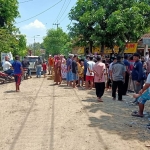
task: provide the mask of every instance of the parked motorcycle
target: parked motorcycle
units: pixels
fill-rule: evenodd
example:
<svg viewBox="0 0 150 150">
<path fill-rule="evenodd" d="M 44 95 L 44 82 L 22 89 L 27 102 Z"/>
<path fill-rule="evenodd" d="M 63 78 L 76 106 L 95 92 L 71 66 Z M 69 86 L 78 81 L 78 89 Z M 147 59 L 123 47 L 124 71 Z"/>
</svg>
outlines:
<svg viewBox="0 0 150 150">
<path fill-rule="evenodd" d="M 0 81 L 3 83 L 9 82 L 13 82 L 14 81 L 14 77 L 9 75 L 4 72 L 1 72 L 0 70 Z"/>
<path fill-rule="evenodd" d="M 22 77 L 22 80 L 24 80 L 28 79 L 28 75 L 29 77 L 28 73 L 28 69 L 27 68 L 23 68 L 24 73 Z"/>
</svg>

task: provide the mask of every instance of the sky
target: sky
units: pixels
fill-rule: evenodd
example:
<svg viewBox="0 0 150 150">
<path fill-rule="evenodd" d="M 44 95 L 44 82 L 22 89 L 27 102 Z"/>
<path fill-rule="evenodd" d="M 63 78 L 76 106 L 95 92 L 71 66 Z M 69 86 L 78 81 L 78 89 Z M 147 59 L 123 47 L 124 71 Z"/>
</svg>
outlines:
<svg viewBox="0 0 150 150">
<path fill-rule="evenodd" d="M 57 26 L 52 24 L 56 24 L 58 20 L 58 22 L 60 25 L 58 26 L 62 28 L 64 32 L 67 32 L 67 27 L 70 23 L 71 22 L 68 17 L 68 14 L 73 6 L 75 6 L 77 0 L 18 0 L 19 4 L 19 8 L 20 16 L 19 18 L 16 18 L 16 24 L 14 24 L 18 27 L 22 34 L 26 35 L 27 41 L 27 45 L 34 43 L 34 36 L 35 38 L 35 42 L 40 42 L 40 44 L 43 40 L 43 37 L 46 36 L 47 30 L 52 28 L 57 29 Z M 46 11 L 44 13 L 40 14 L 40 13 L 44 11 Z M 31 18 L 33 19 L 28 19 Z"/>
</svg>

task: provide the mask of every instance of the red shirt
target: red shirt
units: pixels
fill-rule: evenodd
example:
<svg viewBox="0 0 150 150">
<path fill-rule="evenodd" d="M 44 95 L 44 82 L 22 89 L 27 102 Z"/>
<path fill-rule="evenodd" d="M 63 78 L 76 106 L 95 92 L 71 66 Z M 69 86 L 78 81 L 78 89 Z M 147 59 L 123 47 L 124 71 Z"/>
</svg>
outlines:
<svg viewBox="0 0 150 150">
<path fill-rule="evenodd" d="M 44 71 L 46 71 L 47 67 L 45 63 L 43 63 L 42 66 Z"/>
</svg>

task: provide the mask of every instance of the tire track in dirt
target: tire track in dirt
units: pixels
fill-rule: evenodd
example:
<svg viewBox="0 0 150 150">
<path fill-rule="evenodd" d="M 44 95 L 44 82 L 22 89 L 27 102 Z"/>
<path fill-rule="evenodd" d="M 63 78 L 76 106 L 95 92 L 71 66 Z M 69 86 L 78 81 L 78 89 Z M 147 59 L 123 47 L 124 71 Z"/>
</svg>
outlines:
<svg viewBox="0 0 150 150">
<path fill-rule="evenodd" d="M 109 150 L 109 149 L 104 141 L 102 137 L 99 133 L 99 132 L 97 128 L 94 128 L 94 130 L 97 136 L 99 141 L 103 146 L 104 150 Z M 74 92 L 79 102 L 82 106 L 84 109 L 85 105 L 80 101 L 82 101 L 78 95 L 75 89 L 73 89 Z M 87 111 L 86 108 L 84 112 L 89 119 L 90 117 L 90 116 Z"/>
<path fill-rule="evenodd" d="M 22 131 L 24 128 L 26 122 L 32 110 L 36 100 L 41 89 L 44 82 L 44 79 L 43 79 L 38 90 L 32 103 L 23 121 L 20 128 L 15 136 L 13 141 L 9 149 L 10 150 L 14 150 L 16 143 L 17 142 L 19 138 L 21 133 L 22 133 Z"/>
<path fill-rule="evenodd" d="M 52 96 L 49 98 L 53 98 L 51 99 L 52 101 L 52 105 L 49 101 L 49 108 L 48 110 L 46 119 L 45 119 L 47 122 L 45 126 L 43 129 L 43 140 L 41 146 L 41 150 L 45 150 L 49 148 L 49 150 L 55 149 L 54 148 L 54 121 L 55 117 L 54 119 L 55 115 L 55 86 L 53 86 Z M 48 121 L 51 119 L 50 128 L 49 127 L 49 123 Z M 50 139 L 48 136 L 46 135 L 50 135 Z M 50 116 L 50 111 L 51 113 L 51 117 Z M 49 141 L 49 145 L 48 143 Z"/>
</svg>

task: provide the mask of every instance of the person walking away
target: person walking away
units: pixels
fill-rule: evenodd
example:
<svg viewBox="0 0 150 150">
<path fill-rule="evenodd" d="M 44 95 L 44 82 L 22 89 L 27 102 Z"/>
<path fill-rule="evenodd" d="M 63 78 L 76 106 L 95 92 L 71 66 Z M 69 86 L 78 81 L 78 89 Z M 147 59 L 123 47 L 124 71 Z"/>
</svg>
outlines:
<svg viewBox="0 0 150 150">
<path fill-rule="evenodd" d="M 95 85 L 97 98 L 99 102 L 103 102 L 102 97 L 104 93 L 105 89 L 105 76 L 104 72 L 105 74 L 105 68 L 106 70 L 105 64 L 101 62 L 101 56 L 97 56 L 97 62 L 94 66 L 93 69 L 95 75 L 94 78 Z"/>
<path fill-rule="evenodd" d="M 36 77 L 38 78 L 39 77 L 40 79 L 41 75 L 42 67 L 42 63 L 39 59 L 35 62 L 36 72 Z"/>
<path fill-rule="evenodd" d="M 130 64 L 128 60 L 128 56 L 127 53 L 124 57 L 124 61 L 123 62 L 126 68 L 125 77 L 125 83 L 123 85 L 123 93 L 121 94 L 126 95 L 127 95 L 128 87 L 129 80 L 130 72 Z"/>
<path fill-rule="evenodd" d="M 30 64 L 29 61 L 28 61 L 26 56 L 25 55 L 23 62 L 22 60 L 22 65 L 23 69 L 27 69 L 28 76 L 31 78 L 32 78 L 31 73 L 31 71 L 29 67 Z"/>
<path fill-rule="evenodd" d="M 9 57 L 7 56 L 5 56 L 5 61 L 2 65 L 3 69 L 4 72 L 9 75 L 12 76 L 14 72 L 13 73 L 12 66 L 12 65 L 9 61 Z"/>
<path fill-rule="evenodd" d="M 72 69 L 73 83 L 73 88 L 76 88 L 76 82 L 78 79 L 78 70 L 77 59 L 77 55 L 74 55 L 72 63 Z"/>
<path fill-rule="evenodd" d="M 93 84 L 94 76 L 93 68 L 95 64 L 95 62 L 93 62 L 93 56 L 90 56 L 89 59 L 88 63 L 87 61 L 87 66 L 86 79 L 86 88 L 87 90 L 89 86 L 89 81 L 90 83 L 90 88 L 89 89 L 92 89 L 93 88 Z"/>
<path fill-rule="evenodd" d="M 67 67 L 67 79 L 66 77 L 67 81 L 67 86 L 72 86 L 72 79 L 73 81 L 72 76 L 72 67 L 71 69 L 72 63 L 72 59 L 74 55 L 73 54 L 69 54 L 69 56 L 66 63 Z"/>
<path fill-rule="evenodd" d="M 19 56 L 17 56 L 16 55 L 15 60 L 12 65 L 12 66 L 14 70 L 14 74 L 16 86 L 16 92 L 19 92 L 20 91 L 21 77 L 23 73 L 23 70 L 21 62 L 19 60 Z"/>
<path fill-rule="evenodd" d="M 57 56 L 57 61 L 55 61 L 55 69 L 54 67 L 55 76 L 54 81 L 57 86 L 59 84 L 60 85 L 62 81 L 61 76 L 61 61 L 59 56 Z"/>
<path fill-rule="evenodd" d="M 79 81 L 79 86 L 82 86 L 83 88 L 84 80 L 84 62 L 82 60 L 80 63 L 79 71 L 78 69 L 79 75 L 79 80 L 78 83 Z"/>
<path fill-rule="evenodd" d="M 113 100 L 116 100 L 116 91 L 118 87 L 118 100 L 121 101 L 122 101 L 123 86 L 125 79 L 125 70 L 126 72 L 125 66 L 122 62 L 121 60 L 121 56 L 119 54 L 117 57 L 117 62 L 112 65 L 112 69 L 110 70 L 111 72 L 111 78 L 113 83 L 112 86 L 112 94 Z"/>
<path fill-rule="evenodd" d="M 54 60 L 52 56 L 53 55 L 49 55 L 48 64 L 48 70 L 49 74 L 47 75 L 52 75 L 53 68 L 54 64 Z"/>
<path fill-rule="evenodd" d="M 45 61 L 43 61 L 42 68 L 43 68 L 43 72 L 44 78 L 46 77 L 47 65 Z"/>
<path fill-rule="evenodd" d="M 133 60 L 135 61 L 134 66 L 132 72 L 132 78 L 134 90 L 135 93 L 138 94 L 140 90 L 141 90 L 143 85 L 142 86 L 143 82 L 143 68 L 142 64 L 140 60 L 140 55 L 137 53 L 136 52 L 133 56 Z M 137 103 L 137 99 L 134 99 L 136 100 L 132 103 Z"/>
</svg>

